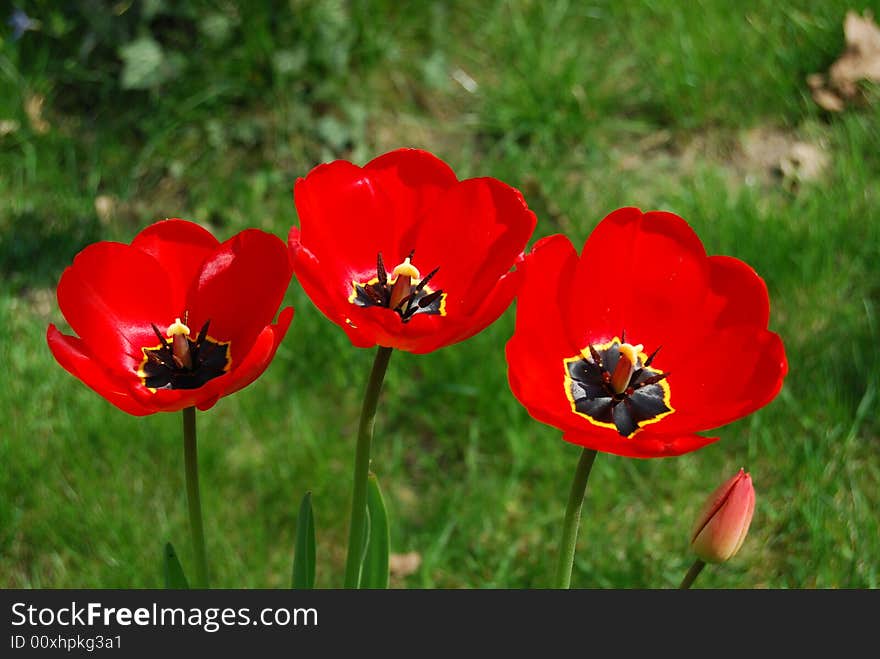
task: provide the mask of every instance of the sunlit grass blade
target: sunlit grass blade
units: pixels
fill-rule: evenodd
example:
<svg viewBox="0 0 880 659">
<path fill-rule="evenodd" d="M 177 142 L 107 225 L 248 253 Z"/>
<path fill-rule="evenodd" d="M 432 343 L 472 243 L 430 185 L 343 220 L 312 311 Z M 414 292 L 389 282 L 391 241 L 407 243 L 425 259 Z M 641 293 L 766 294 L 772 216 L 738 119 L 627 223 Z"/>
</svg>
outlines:
<svg viewBox="0 0 880 659">
<path fill-rule="evenodd" d="M 368 483 L 367 507 L 370 527 L 368 543 L 366 549 L 361 573 L 360 588 L 375 589 L 388 589 L 389 577 L 389 558 L 390 532 L 385 504 L 376 474 L 370 473 Z"/>
<path fill-rule="evenodd" d="M 299 589 L 314 589 L 316 569 L 316 542 L 314 520 L 311 499 L 311 492 L 307 492 L 303 498 L 298 514 L 292 575 L 292 588 Z"/>
<path fill-rule="evenodd" d="M 169 541 L 165 546 L 163 556 L 163 566 L 165 586 L 166 589 L 189 589 L 190 587 L 176 552 L 172 544 Z"/>
</svg>

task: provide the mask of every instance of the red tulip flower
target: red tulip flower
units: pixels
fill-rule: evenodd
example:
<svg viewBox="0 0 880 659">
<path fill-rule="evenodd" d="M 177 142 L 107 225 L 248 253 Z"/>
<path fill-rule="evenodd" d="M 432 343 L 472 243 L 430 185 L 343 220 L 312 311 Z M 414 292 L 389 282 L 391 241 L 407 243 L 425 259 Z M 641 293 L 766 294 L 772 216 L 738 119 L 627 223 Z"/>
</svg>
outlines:
<svg viewBox="0 0 880 659">
<path fill-rule="evenodd" d="M 318 166 L 295 184 L 294 196 L 301 226 L 292 228 L 288 237 L 294 271 L 308 296 L 328 318 L 342 327 L 356 347 L 383 346 L 420 354 L 469 338 L 493 322 L 510 304 L 518 286 L 520 273 L 512 268 L 519 260 L 537 221 L 519 192 L 492 177 L 459 181 L 451 169 L 435 156 L 420 150 L 400 149 L 376 158 L 363 167 L 341 160 Z"/>
<path fill-rule="evenodd" d="M 698 515 L 692 532 L 691 547 L 702 561 L 712 563 L 724 562 L 736 554 L 742 545 L 748 532 L 755 506 L 755 491 L 749 474 L 740 469 L 738 473 L 719 486 L 707 499 Z"/>
<path fill-rule="evenodd" d="M 607 216 L 589 237 L 579 257 L 566 237 L 557 234 L 539 241 L 523 265 L 524 281 L 517 301 L 516 331 L 506 346 L 511 390 L 534 418 L 562 429 L 566 441 L 591 449 L 625 456 L 644 457 L 674 456 L 695 450 L 717 439 L 696 434 L 731 422 L 764 406 L 778 394 L 788 367 L 780 336 L 768 331 L 769 301 L 765 283 L 746 263 L 727 256 L 707 256 L 698 237 L 683 219 L 671 213 L 622 208 Z"/>
<path fill-rule="evenodd" d="M 173 218 L 152 224 L 136 236 L 131 245 L 104 241 L 86 247 L 63 273 L 57 291 L 59 307 L 77 337 L 63 334 L 51 324 L 46 338 L 54 356 L 63 367 L 120 409 L 136 416 L 162 411 L 175 411 L 194 406 L 206 411 L 222 397 L 249 385 L 267 368 L 292 319 L 292 307 L 282 310 L 276 324 L 272 324 L 292 275 L 285 244 L 277 237 L 255 229 L 245 230 L 222 244 L 197 224 Z"/>
</svg>

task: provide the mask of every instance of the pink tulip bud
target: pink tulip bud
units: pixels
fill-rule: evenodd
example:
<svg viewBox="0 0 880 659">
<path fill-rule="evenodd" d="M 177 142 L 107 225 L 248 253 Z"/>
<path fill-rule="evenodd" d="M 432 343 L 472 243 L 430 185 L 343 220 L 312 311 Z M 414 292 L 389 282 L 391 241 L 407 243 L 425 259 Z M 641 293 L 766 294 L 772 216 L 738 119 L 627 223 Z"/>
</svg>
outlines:
<svg viewBox="0 0 880 659">
<path fill-rule="evenodd" d="M 755 493 L 749 474 L 740 469 L 738 473 L 718 487 L 707 499 L 698 517 L 692 533 L 691 546 L 699 558 L 706 562 L 715 563 L 723 562 L 735 555 L 740 548 L 748 532 L 753 514 L 755 502 Z"/>
</svg>

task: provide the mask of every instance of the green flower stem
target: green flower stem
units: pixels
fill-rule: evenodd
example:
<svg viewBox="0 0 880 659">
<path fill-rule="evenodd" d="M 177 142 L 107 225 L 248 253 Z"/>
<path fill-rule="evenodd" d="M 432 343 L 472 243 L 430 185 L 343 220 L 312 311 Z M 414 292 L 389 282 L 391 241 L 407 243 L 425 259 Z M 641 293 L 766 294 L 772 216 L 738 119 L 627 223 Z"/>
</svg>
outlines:
<svg viewBox="0 0 880 659">
<path fill-rule="evenodd" d="M 186 482 L 187 496 L 191 534 L 195 559 L 195 579 L 193 585 L 197 588 L 208 588 L 207 563 L 204 532 L 201 508 L 198 469 L 197 440 L 196 429 L 196 411 L 194 407 L 188 407 L 183 410 L 183 426 Z"/>
<path fill-rule="evenodd" d="M 563 525 L 563 533 L 559 553 L 555 583 L 555 588 L 566 589 L 570 587 L 578 530 L 587 482 L 597 451 L 585 448 L 582 453 L 576 469 L 570 492 Z"/>
<path fill-rule="evenodd" d="M 698 558 L 691 567 L 681 583 L 678 589 L 689 589 L 698 576 L 706 565 L 704 561 Z"/>
<path fill-rule="evenodd" d="M 377 351 L 364 394 L 358 433 L 354 472 L 354 486 L 352 500 L 351 521 L 344 581 L 344 588 L 358 588 L 364 547 L 366 527 L 367 499 L 367 484 L 370 461 L 370 454 L 376 409 L 384 378 L 392 352 L 391 348 L 379 347 Z"/>
</svg>

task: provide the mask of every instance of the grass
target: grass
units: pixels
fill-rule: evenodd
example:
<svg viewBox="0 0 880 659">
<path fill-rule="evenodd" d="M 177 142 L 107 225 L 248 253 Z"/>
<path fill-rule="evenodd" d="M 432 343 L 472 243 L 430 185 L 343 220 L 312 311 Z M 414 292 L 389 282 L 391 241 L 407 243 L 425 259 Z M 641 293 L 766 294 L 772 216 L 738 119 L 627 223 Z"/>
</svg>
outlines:
<svg viewBox="0 0 880 659">
<path fill-rule="evenodd" d="M 25 9 L 43 25 L 15 42 L 5 31 L 0 56 L 0 117 L 18 124 L 0 138 L 0 349 L 5 377 L 0 393 L 0 582 L 3 587 L 160 587 L 162 546 L 170 539 L 190 565 L 179 414 L 132 418 L 113 408 L 58 367 L 45 346 L 45 325 L 63 322 L 53 297 L 58 276 L 80 248 L 99 239 L 127 240 L 158 217 L 180 216 L 208 223 L 221 239 L 250 225 L 284 236 L 296 217 L 289 190 L 314 164 L 340 156 L 360 163 L 395 146 L 418 146 L 436 152 L 462 176 L 493 175 L 521 189 L 540 219 L 535 238 L 561 231 L 579 245 L 605 213 L 624 205 L 671 210 L 690 220 L 709 251 L 747 260 L 767 281 L 772 301 L 771 327 L 785 340 L 791 370 L 781 395 L 764 410 L 717 431 L 722 441 L 681 458 L 643 461 L 599 454 L 589 484 L 572 585 L 576 587 L 672 587 L 689 567 L 688 530 L 704 496 L 742 465 L 752 473 L 759 499 L 750 535 L 737 557 L 700 575 L 698 587 L 875 588 L 880 584 L 880 426 L 877 415 L 880 356 L 880 104 L 866 104 L 832 117 L 811 102 L 804 76 L 827 69 L 843 49 L 842 20 L 850 3 L 702 2 L 683 8 L 680 3 L 545 2 L 417 3 L 404 10 L 396 3 L 291 2 L 247 8 L 233 3 L 190 4 L 148 15 L 137 4 L 117 17 L 36 2 Z M 394 354 L 378 416 L 373 461 L 389 505 L 393 552 L 419 552 L 420 569 L 391 583 L 397 587 L 544 587 L 551 581 L 563 509 L 579 449 L 560 440 L 558 431 L 533 421 L 508 391 L 503 346 L 513 329 L 514 308 L 479 336 L 431 355 Z M 357 414 L 373 352 L 354 349 L 293 283 L 287 296 L 297 316 L 271 367 L 259 381 L 198 417 L 205 526 L 217 587 L 287 587 L 298 503 L 306 490 L 313 491 L 318 541 L 318 586 L 341 585 Z M 782 179 L 742 154 L 744 139 L 756 128 L 819 145 L 831 163 L 817 181 Z M 161 65 L 138 80 L 123 54 L 148 33 L 162 51 Z M 42 96 L 44 126 L 25 108 Z"/>
</svg>

